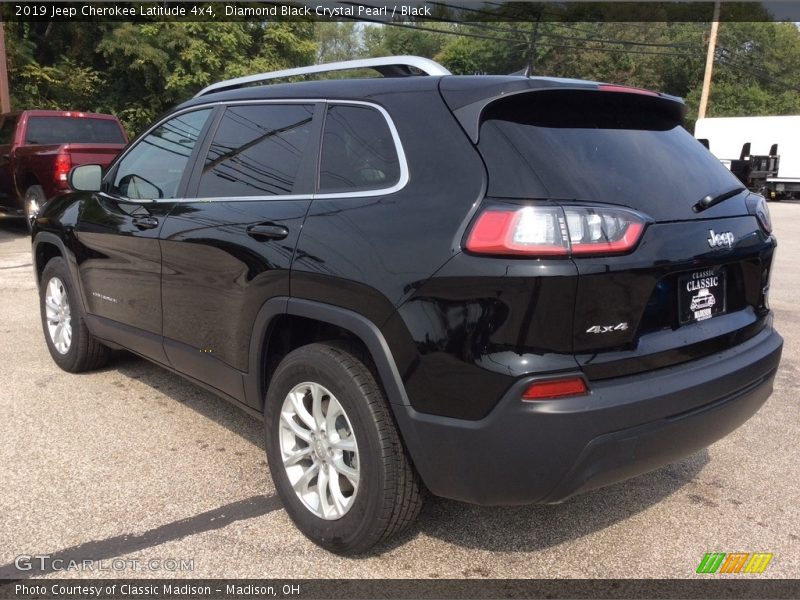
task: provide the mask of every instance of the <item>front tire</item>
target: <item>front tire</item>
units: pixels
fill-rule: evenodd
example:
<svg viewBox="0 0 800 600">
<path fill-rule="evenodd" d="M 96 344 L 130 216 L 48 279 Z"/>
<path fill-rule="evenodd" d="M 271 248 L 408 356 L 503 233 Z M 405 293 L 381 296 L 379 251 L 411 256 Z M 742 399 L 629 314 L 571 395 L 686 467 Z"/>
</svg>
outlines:
<svg viewBox="0 0 800 600">
<path fill-rule="evenodd" d="M 398 533 L 414 521 L 422 505 L 419 480 L 400 439 L 382 391 L 368 367 L 344 346 L 314 343 L 292 351 L 279 364 L 270 383 L 265 406 L 265 425 L 267 456 L 275 485 L 288 514 L 303 533 L 316 544 L 336 553 L 361 553 Z"/>
<path fill-rule="evenodd" d="M 90 334 L 87 328 L 76 291 L 72 284 L 69 271 L 63 258 L 58 257 L 50 260 L 44 268 L 39 287 L 41 319 L 45 338 L 51 356 L 58 366 L 66 371 L 75 373 L 99 368 L 106 364 L 110 355 L 110 350 Z"/>
</svg>

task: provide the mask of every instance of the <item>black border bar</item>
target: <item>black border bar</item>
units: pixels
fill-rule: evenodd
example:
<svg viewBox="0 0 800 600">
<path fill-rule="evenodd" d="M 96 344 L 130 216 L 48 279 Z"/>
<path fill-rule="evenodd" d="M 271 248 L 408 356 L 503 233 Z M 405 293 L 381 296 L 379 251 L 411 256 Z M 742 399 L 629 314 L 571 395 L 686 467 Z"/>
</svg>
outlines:
<svg viewBox="0 0 800 600">
<path fill-rule="evenodd" d="M 546 21 L 561 22 L 709 22 L 712 18 L 714 1 L 602 1 L 532 2 L 525 0 L 506 0 L 488 2 L 481 0 L 269 0 L 158 1 L 146 0 L 139 2 L 104 0 L 19 1 L 3 0 L 0 6 L 0 15 L 3 21 L 18 22 L 148 22 L 181 21 L 212 22 L 235 21 L 368 21 L 372 22 L 447 21 L 466 23 Z M 722 0 L 720 21 L 783 21 L 800 22 L 800 0 L 770 0 L 763 2 Z M 236 9 L 248 9 L 248 15 L 239 14 Z"/>
<path fill-rule="evenodd" d="M 0 600 L 25 600 L 51 598 L 70 600 L 95 600 L 99 598 L 126 598 L 138 600 L 151 600 L 184 598 L 194 600 L 225 600 L 238 598 L 315 600 L 320 599 L 452 599 L 531 598 L 620 599 L 624 598 L 685 599 L 701 598 L 716 599 L 800 599 L 800 579 L 767 579 L 757 576 L 738 575 L 729 576 L 710 575 L 702 579 L 562 579 L 558 580 L 442 579 L 427 580 L 413 579 L 387 580 L 383 579 L 333 580 L 307 579 L 282 579 L 266 580 L 244 579 L 53 579 L 0 580 Z"/>
</svg>

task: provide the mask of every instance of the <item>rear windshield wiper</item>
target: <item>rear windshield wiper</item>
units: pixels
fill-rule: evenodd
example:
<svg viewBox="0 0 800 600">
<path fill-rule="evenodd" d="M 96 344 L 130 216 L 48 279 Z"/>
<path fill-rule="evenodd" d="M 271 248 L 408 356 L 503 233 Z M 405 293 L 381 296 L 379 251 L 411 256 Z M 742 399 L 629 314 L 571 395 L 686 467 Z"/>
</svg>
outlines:
<svg viewBox="0 0 800 600">
<path fill-rule="evenodd" d="M 697 202 L 692 208 L 694 212 L 700 212 L 739 194 L 747 189 L 743 187 L 738 187 L 716 196 L 708 195 Z"/>
</svg>

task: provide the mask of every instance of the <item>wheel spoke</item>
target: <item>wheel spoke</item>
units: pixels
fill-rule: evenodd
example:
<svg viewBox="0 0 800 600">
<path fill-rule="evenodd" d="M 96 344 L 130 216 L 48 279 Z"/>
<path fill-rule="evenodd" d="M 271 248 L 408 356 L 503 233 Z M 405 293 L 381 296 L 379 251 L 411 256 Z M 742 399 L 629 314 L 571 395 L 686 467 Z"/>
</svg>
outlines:
<svg viewBox="0 0 800 600">
<path fill-rule="evenodd" d="M 310 388 L 312 399 L 312 415 L 316 426 L 316 430 L 318 431 L 325 425 L 325 418 L 323 414 L 322 405 L 323 392 L 318 385 L 311 383 Z"/>
<path fill-rule="evenodd" d="M 359 481 L 359 475 L 358 471 L 349 466 L 344 463 L 343 456 L 336 456 L 331 463 L 334 469 L 340 474 L 347 478 L 353 486 L 355 488 L 357 488 Z"/>
<path fill-rule="evenodd" d="M 355 441 L 351 436 L 346 438 L 341 438 L 337 440 L 330 440 L 331 447 L 337 450 L 351 452 L 356 452 L 356 446 Z"/>
<path fill-rule="evenodd" d="M 325 419 L 325 424 L 329 437 L 336 432 L 336 421 L 339 416 L 343 414 L 343 410 L 337 399 L 331 396 L 329 402 Z"/>
<path fill-rule="evenodd" d="M 292 415 L 285 413 L 281 413 L 281 421 L 282 425 L 290 430 L 298 438 L 308 443 L 311 441 L 311 433 L 309 430 L 305 429 L 293 419 Z"/>
<path fill-rule="evenodd" d="M 317 480 L 317 492 L 319 496 L 320 504 L 320 511 L 325 517 L 329 517 L 332 510 L 332 507 L 328 498 L 330 477 L 329 476 L 329 470 L 327 466 L 323 465 L 323 467 L 319 470 L 319 474 Z"/>
<path fill-rule="evenodd" d="M 58 292 L 58 288 L 55 279 L 51 279 L 48 284 L 48 288 L 47 295 L 53 299 L 54 303 L 59 304 L 60 300 L 60 296 Z"/>
<path fill-rule="evenodd" d="M 309 491 L 308 487 L 310 482 L 319 471 L 319 464 L 314 462 L 293 485 L 294 490 L 299 494 L 304 495 L 308 493 Z"/>
<path fill-rule="evenodd" d="M 306 394 L 303 390 L 299 390 L 290 394 L 291 402 L 297 416 L 299 417 L 309 430 L 314 431 L 317 429 L 313 418 L 306 408 L 303 401 Z"/>
<path fill-rule="evenodd" d="M 331 496 L 337 515 L 343 515 L 347 508 L 348 503 L 351 499 L 346 498 L 342 492 L 339 482 L 339 477 L 336 471 L 332 469 L 333 473 L 330 473 L 330 478 L 329 485 Z"/>
<path fill-rule="evenodd" d="M 311 457 L 311 448 L 309 447 L 298 449 L 298 450 L 283 459 L 284 465 L 287 467 L 294 465 L 303 460 Z"/>
</svg>

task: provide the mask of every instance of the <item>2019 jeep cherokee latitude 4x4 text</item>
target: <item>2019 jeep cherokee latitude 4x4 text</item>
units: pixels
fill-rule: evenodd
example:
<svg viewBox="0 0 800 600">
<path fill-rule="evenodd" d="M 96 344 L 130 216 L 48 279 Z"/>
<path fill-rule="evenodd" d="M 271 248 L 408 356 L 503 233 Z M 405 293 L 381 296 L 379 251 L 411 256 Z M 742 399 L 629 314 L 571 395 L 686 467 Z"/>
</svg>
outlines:
<svg viewBox="0 0 800 600">
<path fill-rule="evenodd" d="M 361 552 L 400 530 L 416 517 L 423 486 L 436 495 L 482 504 L 552 502 L 647 471 L 708 445 L 749 419 L 770 395 L 783 341 L 773 327 L 767 297 L 775 244 L 764 199 L 744 191 L 735 177 L 681 127 L 684 105 L 679 99 L 651 92 L 583 81 L 517 77 L 456 77 L 424 58 L 396 57 L 351 63 L 380 70 L 387 77 L 262 85 L 286 72 L 221 82 L 176 108 L 126 148 L 101 178 L 100 167 L 82 166 L 70 172 L 73 194 L 49 202 L 33 224 L 33 248 L 45 338 L 56 363 L 71 372 L 103 365 L 111 348 L 127 348 L 210 389 L 265 420 L 265 444 L 273 480 L 289 515 L 310 539 L 336 552 Z"/>
</svg>

